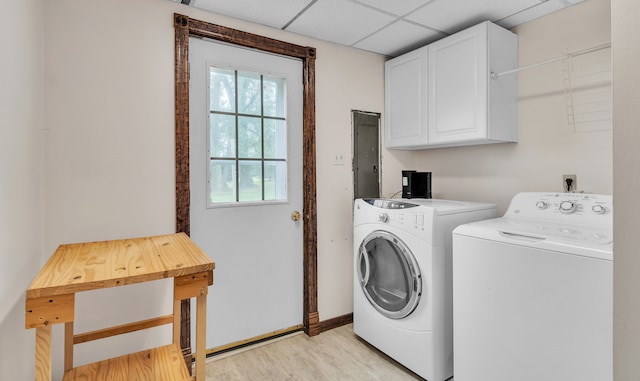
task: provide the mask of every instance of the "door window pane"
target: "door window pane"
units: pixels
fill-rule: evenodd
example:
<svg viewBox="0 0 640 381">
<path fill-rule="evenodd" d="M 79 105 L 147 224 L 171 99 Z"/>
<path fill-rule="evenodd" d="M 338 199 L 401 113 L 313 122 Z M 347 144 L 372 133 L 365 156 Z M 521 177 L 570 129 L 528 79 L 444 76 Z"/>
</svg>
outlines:
<svg viewBox="0 0 640 381">
<path fill-rule="evenodd" d="M 209 183 L 210 193 L 210 203 L 227 203 L 236 201 L 236 162 L 233 160 L 211 160 L 210 165 L 210 179 Z"/>
<path fill-rule="evenodd" d="M 238 75 L 238 112 L 242 114 L 261 115 L 262 102 L 261 85 L 260 87 L 261 79 L 259 74 L 239 72 Z"/>
<path fill-rule="evenodd" d="M 210 109 L 214 111 L 235 112 L 235 100 L 236 96 L 235 87 L 235 71 L 211 67 L 210 70 Z"/>
<path fill-rule="evenodd" d="M 235 116 L 222 114 L 211 114 L 210 121 L 210 156 L 222 158 L 236 158 L 236 126 Z"/>
<path fill-rule="evenodd" d="M 287 152 L 286 151 L 286 143 L 287 139 L 286 123 L 284 120 L 270 119 L 264 119 L 264 158 L 282 159 L 286 159 Z"/>
<path fill-rule="evenodd" d="M 264 104 L 264 116 L 278 117 L 282 118 L 285 117 L 285 86 L 284 79 L 280 78 L 270 77 L 265 76 L 263 80 Z"/>
<path fill-rule="evenodd" d="M 238 119 L 238 158 L 262 158 L 262 118 L 240 116 Z"/>
<path fill-rule="evenodd" d="M 264 179 L 264 193 L 265 191 L 264 200 L 286 200 L 286 187 L 287 169 L 286 162 L 280 161 L 275 161 L 273 162 L 265 162 Z"/>
<path fill-rule="evenodd" d="M 220 204 L 241 204 L 242 202 L 287 201 L 287 147 L 286 92 L 285 80 L 260 74 L 219 68 L 212 66 L 209 71 L 210 98 L 208 151 L 209 155 L 209 206 Z"/>
<path fill-rule="evenodd" d="M 239 201 L 258 201 L 262 200 L 262 162 L 258 161 L 239 161 L 239 168 L 238 178 L 239 186 L 239 193 L 238 197 Z"/>
</svg>

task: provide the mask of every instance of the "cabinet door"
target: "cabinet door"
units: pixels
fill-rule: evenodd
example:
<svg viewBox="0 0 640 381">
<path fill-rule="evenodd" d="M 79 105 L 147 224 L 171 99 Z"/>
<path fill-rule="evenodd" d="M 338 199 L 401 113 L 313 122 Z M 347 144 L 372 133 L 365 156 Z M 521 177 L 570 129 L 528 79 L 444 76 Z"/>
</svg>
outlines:
<svg viewBox="0 0 640 381">
<path fill-rule="evenodd" d="M 487 138 L 487 24 L 483 23 L 438 41 L 428 46 L 428 70 L 430 84 L 428 98 L 429 144 L 444 144 L 454 142 L 482 139 Z"/>
<path fill-rule="evenodd" d="M 427 122 L 426 118 L 427 92 L 427 48 L 424 47 L 393 59 L 385 63 L 385 128 L 386 132 L 385 147 L 390 148 L 407 148 L 418 145 L 424 145 L 428 143 L 428 135 L 426 129 Z"/>
</svg>

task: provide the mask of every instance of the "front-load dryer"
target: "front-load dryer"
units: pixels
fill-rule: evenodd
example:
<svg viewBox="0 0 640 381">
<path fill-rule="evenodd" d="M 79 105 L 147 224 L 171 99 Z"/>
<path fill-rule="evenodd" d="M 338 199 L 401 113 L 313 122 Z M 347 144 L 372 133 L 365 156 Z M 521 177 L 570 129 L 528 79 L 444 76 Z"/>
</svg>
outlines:
<svg viewBox="0 0 640 381">
<path fill-rule="evenodd" d="M 612 381 L 613 267 L 613 205 L 611 196 L 590 194 L 529 192 L 516 194 L 504 217 L 458 226 L 453 235 L 454 360 L 455 381 L 569 381 Z"/>
<path fill-rule="evenodd" d="M 496 206 L 491 204 L 431 199 L 407 199 L 395 200 L 373 199 L 357 199 L 354 206 L 354 306 L 353 325 L 355 334 L 428 381 L 442 381 L 450 378 L 453 373 L 452 322 L 451 235 L 454 228 L 461 224 L 496 217 Z"/>
</svg>

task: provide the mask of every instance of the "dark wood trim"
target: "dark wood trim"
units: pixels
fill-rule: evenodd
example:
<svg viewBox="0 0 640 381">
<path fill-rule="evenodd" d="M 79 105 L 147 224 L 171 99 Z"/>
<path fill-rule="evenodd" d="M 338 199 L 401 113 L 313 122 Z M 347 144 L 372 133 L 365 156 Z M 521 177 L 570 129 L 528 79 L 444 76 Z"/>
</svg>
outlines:
<svg viewBox="0 0 640 381">
<path fill-rule="evenodd" d="M 175 30 L 175 156 L 176 178 L 176 230 L 190 235 L 190 187 L 189 144 L 189 66 L 188 62 L 189 50 L 189 39 L 188 20 L 183 17 L 176 17 L 174 22 Z"/>
<path fill-rule="evenodd" d="M 286 56 L 301 59 L 303 64 L 303 149 L 304 245 L 303 252 L 304 290 L 303 323 L 305 333 L 311 337 L 320 333 L 320 326 L 317 308 L 317 220 L 316 193 L 315 92 L 315 64 L 316 48 L 297 45 L 190 18 L 184 15 L 174 14 L 175 42 L 175 90 L 176 204 L 176 231 L 190 234 L 189 141 L 189 65 L 188 61 L 189 37 L 201 37 Z M 190 303 L 182 301 L 183 323 L 181 331 L 181 344 L 183 348 L 190 348 Z"/>
<path fill-rule="evenodd" d="M 315 130 L 315 60 L 316 52 L 314 48 L 305 48 L 305 56 L 303 60 L 303 82 L 304 86 L 303 117 L 303 162 L 304 226 L 303 268 L 304 274 L 304 306 L 303 323 L 306 335 L 313 336 L 319 334 L 319 323 L 317 295 L 317 221 L 316 188 L 316 153 Z"/>
<path fill-rule="evenodd" d="M 319 327 L 320 332 L 324 332 L 345 325 L 353 323 L 353 313 L 340 316 L 320 322 Z"/>
<path fill-rule="evenodd" d="M 263 36 L 250 33 L 206 22 L 192 19 L 188 19 L 189 31 L 189 35 L 193 37 L 198 37 L 207 38 L 219 41 L 272 53 L 301 59 L 305 62 L 309 57 L 309 51 L 313 50 L 311 61 L 315 60 L 315 49 L 313 48 L 292 44 L 282 41 Z M 175 16 L 180 18 L 180 15 Z"/>
<path fill-rule="evenodd" d="M 189 42 L 188 19 L 181 17 L 174 17 L 175 41 L 174 69 L 175 83 L 175 165 L 176 187 L 176 232 L 183 232 L 190 236 L 190 199 L 189 134 L 189 73 L 188 56 Z M 181 311 L 180 344 L 187 367 L 190 371 L 193 358 L 191 348 L 190 300 L 182 300 L 181 305 Z"/>
</svg>

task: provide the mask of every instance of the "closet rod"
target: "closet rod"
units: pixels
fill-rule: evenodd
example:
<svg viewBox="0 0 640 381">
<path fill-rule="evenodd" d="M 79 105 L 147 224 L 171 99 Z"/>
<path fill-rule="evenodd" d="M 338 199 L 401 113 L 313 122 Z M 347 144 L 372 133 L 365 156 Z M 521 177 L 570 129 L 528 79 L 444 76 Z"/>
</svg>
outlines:
<svg viewBox="0 0 640 381">
<path fill-rule="evenodd" d="M 581 50 L 570 52 L 564 54 L 559 57 L 536 63 L 514 69 L 498 73 L 491 72 L 491 78 L 495 79 L 500 76 L 514 73 L 522 70 L 531 68 L 554 62 L 566 59 L 570 57 L 578 56 L 597 51 L 612 47 L 611 46 L 611 43 L 606 43 L 597 46 Z"/>
</svg>

